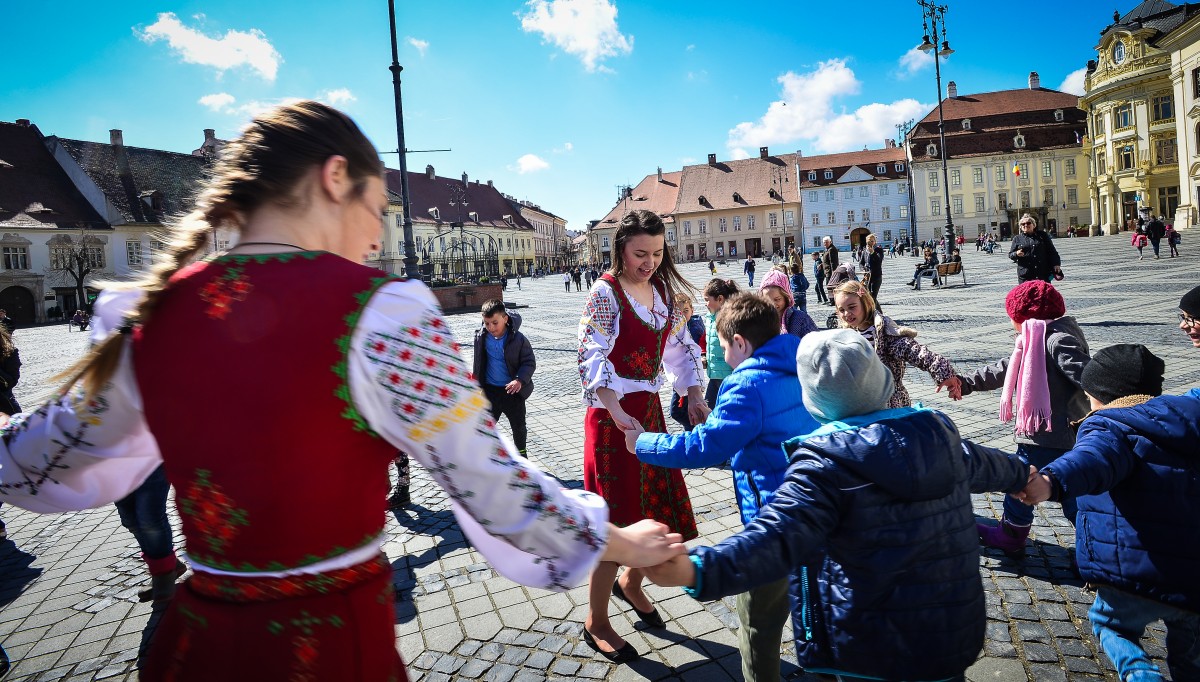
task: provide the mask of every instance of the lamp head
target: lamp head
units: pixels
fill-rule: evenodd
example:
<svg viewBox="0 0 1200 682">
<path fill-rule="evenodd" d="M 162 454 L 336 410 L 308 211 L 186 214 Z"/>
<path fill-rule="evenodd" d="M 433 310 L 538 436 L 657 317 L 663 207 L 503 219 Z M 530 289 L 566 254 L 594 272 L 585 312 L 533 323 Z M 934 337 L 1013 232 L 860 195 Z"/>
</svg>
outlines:
<svg viewBox="0 0 1200 682">
<path fill-rule="evenodd" d="M 947 57 L 954 53 L 948 44 L 948 39 L 947 41 L 943 41 L 941 50 L 939 51 L 939 55 L 943 57 Z"/>
<path fill-rule="evenodd" d="M 921 51 L 927 53 L 934 49 L 935 45 L 931 42 L 928 34 L 923 36 L 923 42 L 917 47 Z"/>
</svg>

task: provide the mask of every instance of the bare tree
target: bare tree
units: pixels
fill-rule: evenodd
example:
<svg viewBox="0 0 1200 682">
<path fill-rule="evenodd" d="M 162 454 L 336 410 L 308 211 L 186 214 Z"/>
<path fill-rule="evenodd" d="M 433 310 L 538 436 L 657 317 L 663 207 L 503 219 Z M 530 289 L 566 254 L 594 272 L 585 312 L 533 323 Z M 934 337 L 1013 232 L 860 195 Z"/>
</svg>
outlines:
<svg viewBox="0 0 1200 682">
<path fill-rule="evenodd" d="M 51 238 L 48 243 L 50 254 L 50 265 L 46 270 L 47 275 L 52 276 L 56 281 L 73 285 L 76 294 L 77 306 L 90 312 L 90 303 L 87 296 L 86 289 L 88 278 L 94 274 L 107 273 L 103 242 L 89 227 L 81 226 L 76 236 L 61 233 Z M 63 311 L 66 316 L 71 315 L 70 311 Z"/>
</svg>

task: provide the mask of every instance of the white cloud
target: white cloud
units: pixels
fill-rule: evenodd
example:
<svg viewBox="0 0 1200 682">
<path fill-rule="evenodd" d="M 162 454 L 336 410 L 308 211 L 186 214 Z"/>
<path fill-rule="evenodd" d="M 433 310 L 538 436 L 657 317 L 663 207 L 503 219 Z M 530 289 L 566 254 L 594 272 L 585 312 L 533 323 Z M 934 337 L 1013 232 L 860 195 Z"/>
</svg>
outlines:
<svg viewBox="0 0 1200 682">
<path fill-rule="evenodd" d="M 228 108 L 234 103 L 235 99 L 233 96 L 227 93 L 222 92 L 220 93 L 215 93 L 203 96 L 198 101 L 199 104 L 206 107 L 215 112 L 219 112 Z"/>
<path fill-rule="evenodd" d="M 733 160 L 737 160 L 746 159 L 750 157 L 749 153 L 746 149 L 738 147 L 730 149 L 729 157 Z"/>
<path fill-rule="evenodd" d="M 1085 94 L 1084 81 L 1086 74 L 1086 66 L 1079 69 L 1068 74 L 1057 89 L 1063 92 L 1081 96 Z"/>
<path fill-rule="evenodd" d="M 689 71 L 686 75 L 686 80 L 693 82 L 708 82 L 708 74 L 707 70 L 702 69 L 698 71 Z"/>
<path fill-rule="evenodd" d="M 339 88 L 324 92 L 318 99 L 327 103 L 332 106 L 338 106 L 345 103 L 357 101 L 356 98 L 348 88 Z"/>
<path fill-rule="evenodd" d="M 572 152 L 574 147 L 572 142 L 566 142 L 560 147 L 556 148 L 551 151 L 556 154 L 560 154 Z"/>
<path fill-rule="evenodd" d="M 185 26 L 173 12 L 159 13 L 156 21 L 139 34 L 143 41 L 151 43 L 164 39 L 184 62 L 213 67 L 221 74 L 236 67 L 246 67 L 256 72 L 265 80 L 274 81 L 282 58 L 260 30 L 252 29 L 246 31 L 228 30 L 224 36 L 216 38 L 208 36 L 196 29 Z"/>
<path fill-rule="evenodd" d="M 771 103 L 766 112 L 757 122 L 742 122 L 730 130 L 727 145 L 732 158 L 745 158 L 747 149 L 773 145 L 795 146 L 799 141 L 808 141 L 816 153 L 829 153 L 861 149 L 864 145 L 877 148 L 887 139 L 896 137 L 895 125 L 908 119 L 922 117 L 933 107 L 910 98 L 888 103 L 874 103 L 865 105 L 851 112 L 835 106 L 840 98 L 860 94 L 861 84 L 842 58 L 818 63 L 816 70 L 802 74 L 788 72 L 777 78 L 782 87 L 781 98 Z"/>
<path fill-rule="evenodd" d="M 903 79 L 909 78 L 915 75 L 922 70 L 934 66 L 934 57 L 932 51 L 927 53 L 920 50 L 915 46 L 906 52 L 899 60 L 896 76 Z"/>
<path fill-rule="evenodd" d="M 688 44 L 685 49 L 690 52 L 690 51 L 694 51 L 695 47 L 696 47 L 695 44 Z"/>
<path fill-rule="evenodd" d="M 429 45 L 428 41 L 419 39 L 412 37 L 407 37 L 406 39 L 409 44 L 417 50 L 421 58 L 424 58 Z"/>
<path fill-rule="evenodd" d="M 549 168 L 550 164 L 533 153 L 523 155 L 517 159 L 516 164 L 508 167 L 510 170 L 522 175 L 539 171 Z"/>
<path fill-rule="evenodd" d="M 609 0 L 530 0 L 526 3 L 527 11 L 519 16 L 522 28 L 526 33 L 540 33 L 544 42 L 549 42 L 565 52 L 577 56 L 589 72 L 613 72 L 600 63 L 607 58 L 632 53 L 634 36 L 626 36 L 620 32 L 617 23 L 617 7 Z"/>
</svg>

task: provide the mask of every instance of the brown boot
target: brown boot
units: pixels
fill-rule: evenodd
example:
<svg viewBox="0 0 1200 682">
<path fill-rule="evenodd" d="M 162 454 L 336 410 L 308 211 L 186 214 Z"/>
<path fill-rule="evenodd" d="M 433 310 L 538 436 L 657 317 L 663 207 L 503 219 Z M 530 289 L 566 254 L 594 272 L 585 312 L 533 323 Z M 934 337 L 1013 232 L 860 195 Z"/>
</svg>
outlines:
<svg viewBox="0 0 1200 682">
<path fill-rule="evenodd" d="M 188 568 L 184 562 L 177 561 L 175 569 L 168 573 L 151 576 L 151 587 L 139 591 L 138 598 L 139 602 L 153 601 L 157 602 L 170 600 L 174 595 L 176 588 L 176 581 L 186 572 Z"/>
</svg>

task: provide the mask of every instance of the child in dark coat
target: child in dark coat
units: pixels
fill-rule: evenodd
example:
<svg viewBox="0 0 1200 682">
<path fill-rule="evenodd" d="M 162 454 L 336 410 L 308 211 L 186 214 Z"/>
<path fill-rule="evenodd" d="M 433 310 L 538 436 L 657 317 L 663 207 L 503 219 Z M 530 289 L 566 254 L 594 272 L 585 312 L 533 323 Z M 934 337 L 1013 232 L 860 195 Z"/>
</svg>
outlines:
<svg viewBox="0 0 1200 682">
<path fill-rule="evenodd" d="M 482 305 L 483 325 L 475 334 L 473 371 L 491 405 L 491 417 L 497 420 L 502 413 L 508 417 L 515 444 L 521 454 L 525 456 L 527 442 L 526 401 L 533 390 L 532 376 L 536 367 L 536 363 L 530 342 L 519 330 L 521 318 L 517 313 L 508 313 L 502 300 L 492 299 Z"/>
</svg>

